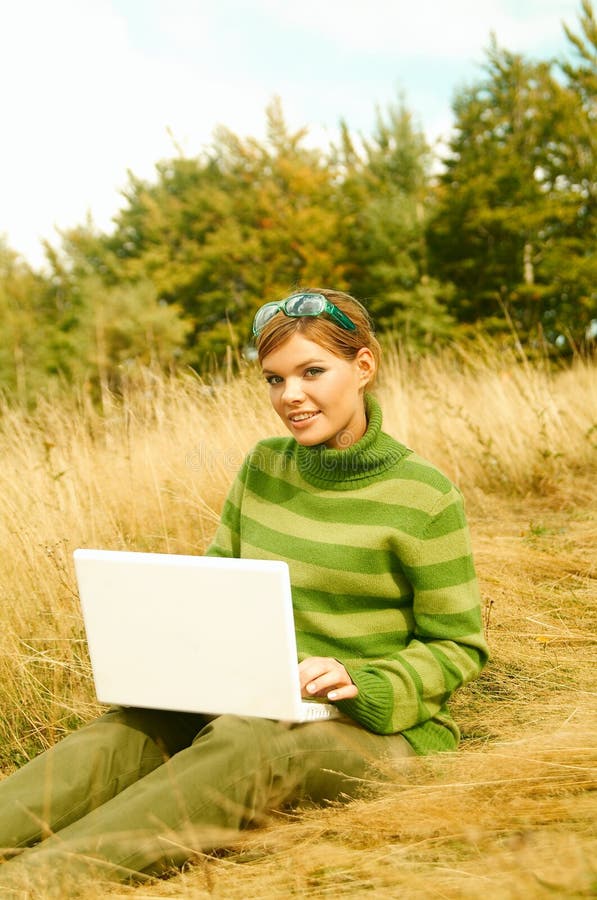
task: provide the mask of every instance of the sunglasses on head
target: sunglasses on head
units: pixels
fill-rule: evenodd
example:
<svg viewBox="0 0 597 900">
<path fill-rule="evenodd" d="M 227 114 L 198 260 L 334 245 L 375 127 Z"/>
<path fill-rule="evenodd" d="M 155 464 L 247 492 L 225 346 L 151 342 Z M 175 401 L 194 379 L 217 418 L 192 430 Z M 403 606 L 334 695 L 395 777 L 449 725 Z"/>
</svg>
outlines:
<svg viewBox="0 0 597 900">
<path fill-rule="evenodd" d="M 258 337 L 267 323 L 281 310 L 287 317 L 317 317 L 325 313 L 338 325 L 348 331 L 356 331 L 356 326 L 352 320 L 322 294 L 309 292 L 298 292 L 279 302 L 271 302 L 267 303 L 259 309 L 254 318 L 252 331 L 254 336 Z"/>
</svg>

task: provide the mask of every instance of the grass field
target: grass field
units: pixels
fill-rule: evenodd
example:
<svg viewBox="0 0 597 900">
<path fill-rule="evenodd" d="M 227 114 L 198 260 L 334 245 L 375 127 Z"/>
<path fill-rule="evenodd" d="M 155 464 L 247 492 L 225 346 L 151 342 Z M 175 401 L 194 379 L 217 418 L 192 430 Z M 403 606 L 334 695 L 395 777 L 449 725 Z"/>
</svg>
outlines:
<svg viewBox="0 0 597 900">
<path fill-rule="evenodd" d="M 350 804 L 274 815 L 269 826 L 242 835 L 226 852 L 200 857 L 182 875 L 133 888 L 86 885 L 86 897 L 407 897 L 588 897 L 597 894 L 597 815 L 596 584 L 597 368 L 582 359 L 560 372 L 486 347 L 415 361 L 392 349 L 377 393 L 385 411 L 385 429 L 439 465 L 464 491 L 471 526 L 492 660 L 479 680 L 456 695 L 452 707 L 464 733 L 459 753 L 412 760 L 386 784 L 366 784 L 363 798 Z M 170 378 L 151 372 L 137 373 L 120 399 L 106 404 L 101 415 L 85 393 L 42 403 L 34 414 L 6 406 L 0 418 L 0 770 L 5 774 L 96 713 L 71 561 L 75 546 L 98 546 L 201 554 L 211 537 L 228 486 L 246 450 L 260 437 L 281 432 L 256 373 L 249 369 L 240 376 L 206 384 L 193 377 Z"/>
</svg>

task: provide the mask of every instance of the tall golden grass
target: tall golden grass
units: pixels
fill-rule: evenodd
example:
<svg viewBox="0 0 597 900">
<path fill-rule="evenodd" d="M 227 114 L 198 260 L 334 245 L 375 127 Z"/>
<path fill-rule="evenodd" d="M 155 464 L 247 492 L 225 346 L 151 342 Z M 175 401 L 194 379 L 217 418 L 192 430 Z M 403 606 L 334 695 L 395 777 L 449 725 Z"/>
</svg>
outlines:
<svg viewBox="0 0 597 900">
<path fill-rule="evenodd" d="M 386 785 L 366 785 L 363 798 L 349 805 L 274 816 L 270 826 L 246 834 L 226 853 L 202 857 L 184 874 L 135 889 L 88 885 L 87 896 L 184 897 L 397 897 L 513 897 L 590 896 L 597 886 L 594 786 L 597 739 L 594 665 L 597 645 L 595 577 L 597 441 L 597 368 L 583 359 L 560 371 L 485 347 L 416 360 L 391 348 L 377 392 L 384 409 L 384 428 L 440 466 L 461 486 L 466 498 L 493 657 L 482 678 L 456 695 L 452 707 L 463 729 L 463 745 L 457 754 L 412 761 Z M 0 415 L 0 767 L 5 774 L 97 712 L 72 569 L 72 549 L 91 546 L 201 554 L 212 536 L 226 491 L 247 449 L 261 437 L 281 432 L 258 373 L 249 366 L 239 375 L 203 381 L 193 376 L 168 376 L 152 371 L 137 372 L 100 413 L 84 391 L 41 403 L 34 414 L 5 405 Z"/>
</svg>

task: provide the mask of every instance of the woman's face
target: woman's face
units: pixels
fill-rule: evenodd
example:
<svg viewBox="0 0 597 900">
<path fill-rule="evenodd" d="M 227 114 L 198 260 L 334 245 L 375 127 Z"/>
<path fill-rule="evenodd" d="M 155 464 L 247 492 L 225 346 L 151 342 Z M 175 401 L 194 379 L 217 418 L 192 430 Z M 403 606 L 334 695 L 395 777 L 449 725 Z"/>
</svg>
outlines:
<svg viewBox="0 0 597 900">
<path fill-rule="evenodd" d="M 297 441 L 306 446 L 324 444 L 331 448 L 346 448 L 361 438 L 367 427 L 364 403 L 364 388 L 374 375 L 375 360 L 368 348 L 361 348 L 354 360 L 347 360 L 337 356 L 317 343 L 296 332 L 295 334 L 262 359 L 262 370 L 268 384 L 273 408 Z"/>
</svg>

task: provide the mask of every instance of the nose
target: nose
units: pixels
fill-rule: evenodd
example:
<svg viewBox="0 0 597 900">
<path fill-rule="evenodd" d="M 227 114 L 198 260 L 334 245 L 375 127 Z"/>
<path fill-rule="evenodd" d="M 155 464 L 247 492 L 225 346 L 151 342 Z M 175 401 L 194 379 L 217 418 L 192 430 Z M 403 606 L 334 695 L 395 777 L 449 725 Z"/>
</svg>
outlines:
<svg viewBox="0 0 597 900">
<path fill-rule="evenodd" d="M 302 384 L 302 378 L 290 377 L 286 379 L 284 384 L 283 397 L 284 402 L 291 404 L 294 403 L 301 402 L 305 396 Z"/>
</svg>

